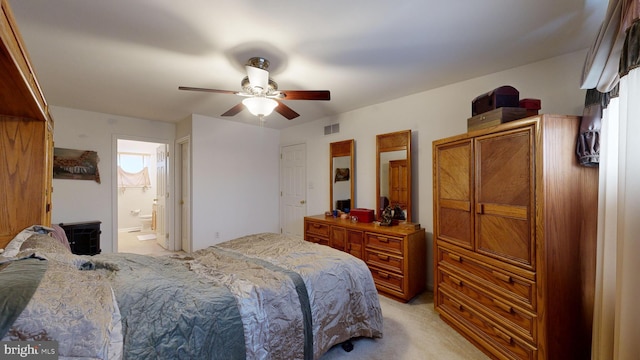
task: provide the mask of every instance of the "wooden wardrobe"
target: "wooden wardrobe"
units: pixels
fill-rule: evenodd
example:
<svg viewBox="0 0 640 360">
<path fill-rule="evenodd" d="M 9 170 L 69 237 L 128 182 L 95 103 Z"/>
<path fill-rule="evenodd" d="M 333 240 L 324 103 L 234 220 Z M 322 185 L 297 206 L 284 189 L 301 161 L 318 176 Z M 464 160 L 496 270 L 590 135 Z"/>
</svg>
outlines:
<svg viewBox="0 0 640 360">
<path fill-rule="evenodd" d="M 0 0 L 1 7 L 0 26 L 0 202 L 0 248 L 4 248 L 6 244 L 25 228 L 35 224 L 51 225 L 51 187 L 53 154 L 53 120 L 49 113 L 48 106 L 40 88 L 28 55 L 7 0 Z"/>
<path fill-rule="evenodd" d="M 541 115 L 433 142 L 434 226 L 434 304 L 443 319 L 492 358 L 499 359 L 590 359 L 595 272 L 598 176 L 598 169 L 580 166 L 576 160 L 575 150 L 580 118 L 575 116 Z"/>
</svg>

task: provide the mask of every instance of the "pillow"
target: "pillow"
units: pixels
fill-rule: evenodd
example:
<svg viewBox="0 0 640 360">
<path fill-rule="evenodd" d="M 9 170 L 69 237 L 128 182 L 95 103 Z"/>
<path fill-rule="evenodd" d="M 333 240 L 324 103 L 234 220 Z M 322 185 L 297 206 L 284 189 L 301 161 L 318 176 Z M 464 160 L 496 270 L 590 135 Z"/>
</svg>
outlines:
<svg viewBox="0 0 640 360">
<path fill-rule="evenodd" d="M 3 257 L 15 257 L 20 250 L 23 243 L 25 241 L 33 234 L 46 234 L 54 229 L 46 227 L 39 225 L 34 225 L 23 230 L 12 239 L 6 246 L 4 250 Z"/>
<path fill-rule="evenodd" d="M 24 257 L 32 255 L 54 262 L 70 265 L 79 270 L 91 270 L 95 269 L 95 266 L 91 260 L 86 256 L 78 255 L 74 254 L 55 238 L 46 234 L 32 234 L 27 240 L 23 242 L 19 252 L 16 255 L 16 257 Z"/>
<path fill-rule="evenodd" d="M 68 239 L 64 230 L 62 227 L 56 224 L 52 224 L 53 231 L 51 232 L 51 236 L 55 239 L 56 239 L 71 252 L 71 248 Z"/>
<path fill-rule="evenodd" d="M 55 252 L 46 252 L 39 249 L 34 249 L 30 248 L 20 251 L 16 256 L 16 258 L 21 258 L 33 256 L 38 258 L 48 260 L 50 264 L 54 262 L 56 263 L 72 267 L 78 270 L 94 270 L 96 267 L 94 263 L 86 256 L 69 253 Z"/>
<path fill-rule="evenodd" d="M 20 251 L 31 249 L 42 251 L 48 253 L 58 253 L 71 254 L 71 251 L 60 242 L 48 234 L 32 234 L 28 239 L 24 241 L 20 247 Z"/>
</svg>

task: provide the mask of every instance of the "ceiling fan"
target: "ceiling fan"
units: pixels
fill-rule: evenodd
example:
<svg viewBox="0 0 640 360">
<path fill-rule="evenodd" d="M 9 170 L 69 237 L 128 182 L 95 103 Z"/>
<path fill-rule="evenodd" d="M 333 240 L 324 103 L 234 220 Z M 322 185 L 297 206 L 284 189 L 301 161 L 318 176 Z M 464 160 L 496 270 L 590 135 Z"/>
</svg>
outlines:
<svg viewBox="0 0 640 360">
<path fill-rule="evenodd" d="M 251 57 L 245 66 L 248 75 L 241 81 L 242 91 L 235 91 L 179 86 L 179 90 L 197 91 L 228 94 L 232 94 L 245 97 L 243 101 L 225 112 L 220 116 L 233 116 L 241 112 L 245 106 L 252 114 L 257 116 L 262 120 L 274 110 L 289 120 L 296 118 L 300 115 L 288 106 L 281 102 L 281 100 L 330 100 L 330 92 L 327 90 L 278 90 L 278 86 L 276 82 L 269 78 L 269 73 L 267 70 L 269 66 L 269 61 L 261 57 Z"/>
</svg>

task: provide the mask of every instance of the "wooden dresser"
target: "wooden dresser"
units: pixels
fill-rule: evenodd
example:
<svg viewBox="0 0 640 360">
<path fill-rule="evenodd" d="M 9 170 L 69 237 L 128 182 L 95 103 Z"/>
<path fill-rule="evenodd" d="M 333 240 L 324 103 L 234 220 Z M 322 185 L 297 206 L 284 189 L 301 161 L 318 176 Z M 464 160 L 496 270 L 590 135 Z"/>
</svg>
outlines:
<svg viewBox="0 0 640 360">
<path fill-rule="evenodd" d="M 379 292 L 387 296 L 403 302 L 407 302 L 426 288 L 426 247 L 425 230 L 419 224 L 405 223 L 394 226 L 381 226 L 371 223 L 352 222 L 348 219 L 342 219 L 318 215 L 305 217 L 304 221 L 305 235 L 305 240 L 326 245 L 349 253 L 365 261 L 371 271 L 374 281 Z"/>
<path fill-rule="evenodd" d="M 592 312 L 594 294 L 598 177 L 598 169 L 579 166 L 574 152 L 580 118 L 571 116 L 541 115 L 433 142 L 434 226 L 434 305 L 442 318 L 491 357 L 497 359 L 590 359 Z"/>
<path fill-rule="evenodd" d="M 0 249 L 4 247 L 13 237 L 25 228 L 35 224 L 51 225 L 51 190 L 53 147 L 53 121 L 48 111 L 48 107 L 37 80 L 25 47 L 18 30 L 7 0 L 0 0 L 0 161 L 0 203 L 3 207 L 0 211 Z"/>
</svg>

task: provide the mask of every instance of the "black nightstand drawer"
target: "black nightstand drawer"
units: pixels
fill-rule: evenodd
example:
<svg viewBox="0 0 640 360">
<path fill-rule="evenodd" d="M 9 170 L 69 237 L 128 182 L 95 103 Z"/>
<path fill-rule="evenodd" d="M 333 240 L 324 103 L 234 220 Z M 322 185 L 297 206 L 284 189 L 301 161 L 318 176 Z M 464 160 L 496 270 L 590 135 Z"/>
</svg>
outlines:
<svg viewBox="0 0 640 360">
<path fill-rule="evenodd" d="M 72 252 L 79 255 L 93 255 L 101 253 L 100 244 L 100 236 L 101 232 L 100 227 L 101 221 L 87 221 L 89 222 L 61 223 L 59 225 L 65 232 L 71 248 Z"/>
</svg>

